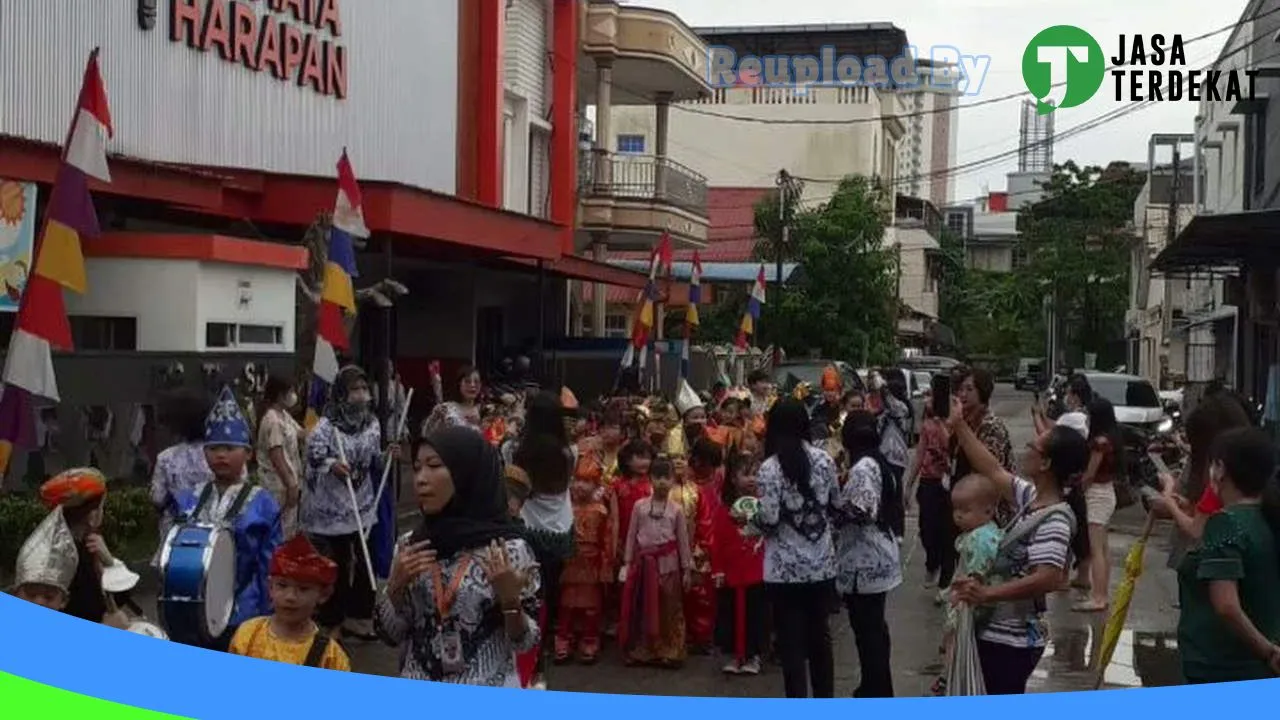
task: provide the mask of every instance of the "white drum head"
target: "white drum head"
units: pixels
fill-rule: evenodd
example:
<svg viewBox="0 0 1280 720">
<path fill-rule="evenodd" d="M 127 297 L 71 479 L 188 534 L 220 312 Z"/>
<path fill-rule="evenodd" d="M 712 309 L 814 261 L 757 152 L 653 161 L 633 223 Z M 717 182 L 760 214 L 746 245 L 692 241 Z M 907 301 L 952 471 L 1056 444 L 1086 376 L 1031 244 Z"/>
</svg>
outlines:
<svg viewBox="0 0 1280 720">
<path fill-rule="evenodd" d="M 204 608 L 206 628 L 210 638 L 219 638 L 226 630 L 230 622 L 235 600 L 236 570 L 235 545 L 231 533 L 220 529 L 214 532 L 209 546 L 206 550 L 205 604 Z"/>
<path fill-rule="evenodd" d="M 167 634 L 159 627 L 149 622 L 142 620 L 132 622 L 128 629 L 129 632 L 157 639 L 168 640 Z"/>
</svg>

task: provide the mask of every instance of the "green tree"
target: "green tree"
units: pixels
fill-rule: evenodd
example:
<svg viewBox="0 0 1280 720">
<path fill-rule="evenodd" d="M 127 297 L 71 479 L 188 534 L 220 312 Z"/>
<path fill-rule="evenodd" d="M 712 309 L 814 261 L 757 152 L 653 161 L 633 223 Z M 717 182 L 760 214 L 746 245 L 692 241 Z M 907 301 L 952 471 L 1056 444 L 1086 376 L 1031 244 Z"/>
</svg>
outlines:
<svg viewBox="0 0 1280 720">
<path fill-rule="evenodd" d="M 1132 219 L 1134 203 L 1145 179 L 1126 163 L 1114 163 L 1104 169 L 1096 166 L 1082 168 L 1071 162 L 1056 167 L 1041 201 L 1020 211 L 1019 228 L 1029 262 L 1022 270 L 1028 291 L 1038 291 L 1041 297 L 1051 298 L 1061 323 L 1060 343 L 1069 364 L 1080 364 L 1085 353 L 1097 353 L 1102 365 L 1123 362 L 1124 315 L 1128 305 L 1130 256 L 1133 239 Z"/>
<path fill-rule="evenodd" d="M 829 201 L 814 208 L 797 210 L 792 220 L 789 244 L 784 248 L 783 259 L 801 266 L 778 302 L 773 287 L 760 323 L 756 344 L 781 344 L 792 356 L 818 352 L 827 357 L 861 363 L 889 363 L 894 355 L 896 299 L 894 254 L 882 248 L 882 237 L 891 207 L 887 192 L 864 177 L 850 176 L 842 181 Z M 756 247 L 756 257 L 765 263 L 776 262 L 775 242 L 780 235 L 778 197 L 775 193 L 756 206 L 756 228 L 763 239 Z M 746 303 L 745 293 L 735 305 L 739 319 Z"/>
</svg>

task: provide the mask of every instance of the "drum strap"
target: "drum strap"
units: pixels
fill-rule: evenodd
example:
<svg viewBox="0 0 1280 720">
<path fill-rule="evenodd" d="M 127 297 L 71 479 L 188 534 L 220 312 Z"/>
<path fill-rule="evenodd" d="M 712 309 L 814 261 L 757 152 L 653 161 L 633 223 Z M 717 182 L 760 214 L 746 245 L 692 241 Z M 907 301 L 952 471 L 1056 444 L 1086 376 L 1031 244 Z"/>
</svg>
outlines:
<svg viewBox="0 0 1280 720">
<path fill-rule="evenodd" d="M 320 668 L 325 654 L 328 649 L 331 642 L 333 642 L 332 638 L 322 632 L 317 632 L 312 641 L 303 665 L 307 667 Z"/>
<path fill-rule="evenodd" d="M 231 525 L 242 511 L 254 487 L 252 484 L 246 482 L 234 501 L 223 521 Z M 192 518 L 198 518 L 201 512 L 213 496 L 213 483 L 207 483 L 200 494 L 197 504 L 192 514 Z"/>
</svg>

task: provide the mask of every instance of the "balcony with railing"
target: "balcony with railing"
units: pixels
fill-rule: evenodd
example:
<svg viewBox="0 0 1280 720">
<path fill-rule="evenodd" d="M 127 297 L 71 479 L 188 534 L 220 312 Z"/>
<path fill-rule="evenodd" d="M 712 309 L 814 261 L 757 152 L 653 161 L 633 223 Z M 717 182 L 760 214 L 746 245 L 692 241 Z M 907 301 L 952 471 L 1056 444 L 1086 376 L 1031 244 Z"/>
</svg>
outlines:
<svg viewBox="0 0 1280 720">
<path fill-rule="evenodd" d="M 610 198 L 616 201 L 632 200 L 670 205 L 702 218 L 707 217 L 707 182 L 704 176 L 669 158 L 654 156 L 597 151 L 580 154 L 580 195 L 585 198 Z"/>
</svg>

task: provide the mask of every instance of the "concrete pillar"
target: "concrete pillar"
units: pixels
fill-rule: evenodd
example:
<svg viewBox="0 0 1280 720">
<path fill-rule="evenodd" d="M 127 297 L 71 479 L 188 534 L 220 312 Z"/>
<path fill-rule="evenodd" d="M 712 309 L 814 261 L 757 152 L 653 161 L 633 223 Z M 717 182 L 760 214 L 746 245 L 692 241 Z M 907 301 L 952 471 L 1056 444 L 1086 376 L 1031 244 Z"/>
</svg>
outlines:
<svg viewBox="0 0 1280 720">
<path fill-rule="evenodd" d="M 610 161 L 612 137 L 611 124 L 612 94 L 612 58 L 596 58 L 597 77 L 596 96 L 596 120 L 594 153 L 595 159 L 595 180 L 597 191 L 609 189 L 611 185 L 612 167 Z"/>
<path fill-rule="evenodd" d="M 667 154 L 669 130 L 669 119 L 671 94 L 666 92 L 658 94 L 655 100 L 655 137 L 654 141 L 655 167 L 655 199 L 665 199 L 667 195 Z"/>
<path fill-rule="evenodd" d="M 593 287 L 592 310 L 592 332 L 594 337 L 601 338 L 605 337 L 605 330 L 607 310 L 606 294 L 608 286 L 602 283 L 595 283 Z M 607 233 L 592 233 L 592 252 L 593 260 L 598 263 L 607 263 Z"/>
</svg>

